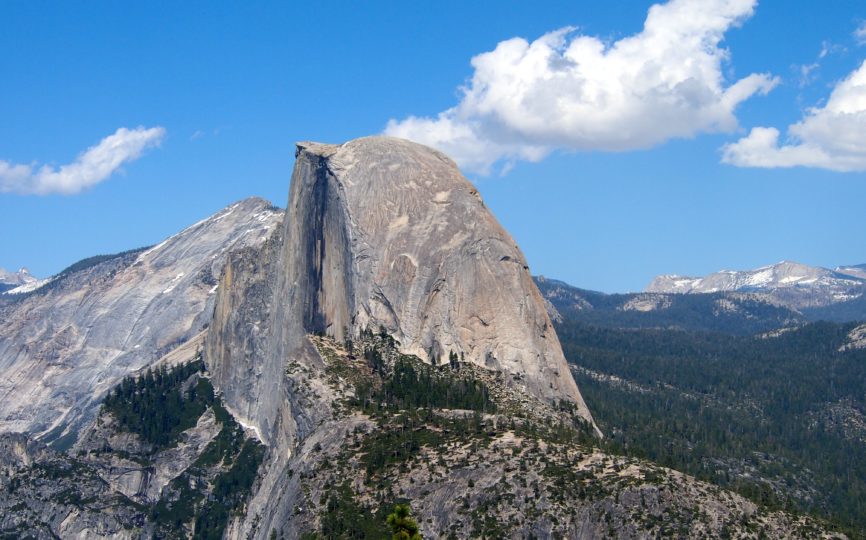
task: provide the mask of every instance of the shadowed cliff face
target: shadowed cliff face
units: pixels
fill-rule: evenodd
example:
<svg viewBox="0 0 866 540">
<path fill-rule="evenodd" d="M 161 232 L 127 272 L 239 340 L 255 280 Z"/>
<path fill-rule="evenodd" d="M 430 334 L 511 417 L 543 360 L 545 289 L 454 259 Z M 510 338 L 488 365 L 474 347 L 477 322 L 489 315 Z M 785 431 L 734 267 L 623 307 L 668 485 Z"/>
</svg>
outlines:
<svg viewBox="0 0 866 540">
<path fill-rule="evenodd" d="M 565 362 L 559 343 L 522 253 L 485 206 L 473 185 L 465 179 L 449 158 L 429 148 L 398 139 L 371 136 L 338 146 L 304 143 L 298 146 L 298 163 L 293 181 L 309 186 L 293 192 L 291 211 L 312 213 L 325 219 L 290 220 L 310 242 L 299 263 L 316 269 L 307 283 L 313 296 L 306 302 L 307 331 L 323 331 L 341 340 L 344 328 L 354 335 L 362 328 L 384 328 L 400 342 L 403 351 L 437 363 L 446 362 L 451 351 L 478 365 L 514 374 L 530 393 L 547 400 L 562 399 L 573 401 L 589 416 Z"/>
<path fill-rule="evenodd" d="M 573 401 L 581 415 L 592 420 L 567 366 L 555 332 L 521 252 L 485 206 L 473 185 L 462 176 L 453 161 L 439 152 L 411 142 L 385 137 L 368 137 L 340 145 L 299 143 L 282 238 L 271 240 L 269 249 L 233 258 L 224 274 L 206 352 L 218 386 L 225 389 L 227 405 L 269 439 L 277 419 L 295 417 L 298 411 L 286 415 L 284 390 L 276 382 L 288 361 L 300 356 L 315 363 L 304 335 L 323 332 L 339 340 L 356 336 L 363 329 L 384 329 L 398 341 L 402 351 L 436 363 L 447 362 L 451 352 L 478 365 L 512 374 L 513 384 L 546 401 Z M 243 308 L 244 301 L 259 303 L 257 310 Z"/>
</svg>

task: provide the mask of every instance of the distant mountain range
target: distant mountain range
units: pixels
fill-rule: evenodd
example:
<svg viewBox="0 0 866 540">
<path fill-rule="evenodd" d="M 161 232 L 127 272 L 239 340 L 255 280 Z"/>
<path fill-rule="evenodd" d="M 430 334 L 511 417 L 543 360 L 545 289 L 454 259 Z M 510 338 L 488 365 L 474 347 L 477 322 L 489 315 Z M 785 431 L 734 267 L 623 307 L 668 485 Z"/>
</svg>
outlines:
<svg viewBox="0 0 866 540">
<path fill-rule="evenodd" d="M 797 310 L 825 307 L 858 299 L 866 293 L 866 265 L 838 267 L 834 270 L 786 261 L 746 271 L 723 270 L 703 277 L 690 277 L 675 275 L 664 275 L 656 277 L 645 290 L 649 293 L 683 293 L 754 292 L 767 294 L 773 300 L 784 306 Z"/>
<path fill-rule="evenodd" d="M 15 272 L 8 271 L 0 267 L 0 293 L 23 286 L 25 286 L 38 281 L 34 276 L 32 276 L 27 268 L 22 268 Z"/>
<path fill-rule="evenodd" d="M 534 279 L 547 302 L 551 317 L 556 323 L 564 319 L 600 327 L 630 329 L 673 329 L 747 335 L 773 331 L 821 320 L 843 323 L 866 320 L 866 279 L 858 277 L 857 272 L 866 273 L 866 265 L 843 267 L 831 270 L 792 263 L 779 264 L 747 272 L 720 272 L 704 278 L 691 278 L 676 276 L 661 276 L 655 279 L 646 292 L 611 294 L 578 288 L 564 282 L 540 276 Z"/>
</svg>

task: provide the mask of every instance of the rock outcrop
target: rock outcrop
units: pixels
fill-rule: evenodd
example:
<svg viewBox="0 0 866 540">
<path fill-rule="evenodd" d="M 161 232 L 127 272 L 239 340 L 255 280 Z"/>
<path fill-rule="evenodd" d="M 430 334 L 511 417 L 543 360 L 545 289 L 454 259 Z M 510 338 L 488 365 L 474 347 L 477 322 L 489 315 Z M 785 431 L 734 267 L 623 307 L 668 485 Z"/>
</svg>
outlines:
<svg viewBox="0 0 866 540">
<path fill-rule="evenodd" d="M 150 538 L 179 537 L 235 538 L 382 537 L 390 535 L 384 516 L 397 501 L 410 500 L 424 537 L 516 537 L 565 538 L 750 535 L 828 537 L 825 524 L 781 512 L 765 513 L 745 499 L 644 461 L 610 456 L 596 449 L 598 432 L 567 366 L 555 332 L 521 253 L 450 159 L 430 149 L 401 140 L 374 136 L 340 145 L 300 144 L 290 191 L 288 217 L 259 199 L 240 202 L 150 249 L 87 260 L 0 306 L 0 367 L 10 376 L 0 382 L 0 431 L 23 429 L 43 440 L 21 434 L 0 434 L 0 536 Z M 118 384 L 121 377 L 157 365 L 182 365 Z M 97 407 L 111 387 L 117 388 L 97 416 Z"/>
<path fill-rule="evenodd" d="M 549 401 L 563 400 L 573 403 L 588 421 L 592 419 L 571 375 L 545 307 L 520 250 L 487 209 L 473 185 L 462 176 L 453 161 L 435 150 L 410 142 L 386 137 L 367 137 L 339 145 L 299 143 L 294 171 L 281 243 L 259 257 L 250 254 L 230 262 L 223 276 L 213 325 L 207 341 L 206 358 L 228 405 L 269 438 L 281 405 L 275 401 L 263 408 L 260 401 L 280 393 L 276 379 L 287 360 L 305 350 L 305 334 L 324 333 L 340 340 L 357 336 L 361 330 L 382 328 L 399 342 L 401 351 L 438 363 L 447 362 L 452 353 L 471 363 L 512 374 L 514 381 L 531 395 Z M 256 309 L 245 309 L 245 299 L 256 305 Z M 234 390 L 244 386 L 244 396 Z"/>
<path fill-rule="evenodd" d="M 50 442 L 63 437 L 67 445 L 83 425 L 93 418 L 103 394 L 123 377 L 150 364 L 202 333 L 212 315 L 217 283 L 229 251 L 259 244 L 273 232 L 284 213 L 257 197 L 239 202 L 150 248 L 116 256 L 88 259 L 55 277 L 40 288 L 0 305 L 0 432 L 26 432 Z"/>
<path fill-rule="evenodd" d="M 22 434 L 0 434 L 0 530 L 0 536 L 7 538 L 34 538 L 39 539 L 66 538 L 107 538 L 130 539 L 142 537 L 137 531 L 146 524 L 146 515 L 123 495 L 114 491 L 93 470 L 74 459 Z"/>
<path fill-rule="evenodd" d="M 568 403 L 584 420 L 593 421 L 570 373 L 543 300 L 532 279 L 522 253 L 485 206 L 473 185 L 462 176 L 453 161 L 439 152 L 411 142 L 385 137 L 369 137 L 338 145 L 299 143 L 284 224 L 263 246 L 231 253 L 222 275 L 213 318 L 205 345 L 205 360 L 227 408 L 271 448 L 259 490 L 250 503 L 248 515 L 268 516 L 268 523 L 285 523 L 297 496 L 286 479 L 285 468 L 302 444 L 333 412 L 334 404 L 320 374 L 324 364 L 307 336 L 324 333 L 340 341 L 356 339 L 363 330 L 383 331 L 395 339 L 401 352 L 417 356 L 434 365 L 455 358 L 510 375 L 507 382 L 531 398 L 550 403 Z M 254 525 L 249 519 L 233 528 L 235 536 L 248 535 Z M 290 364 L 303 366 L 294 372 L 287 371 Z"/>
</svg>

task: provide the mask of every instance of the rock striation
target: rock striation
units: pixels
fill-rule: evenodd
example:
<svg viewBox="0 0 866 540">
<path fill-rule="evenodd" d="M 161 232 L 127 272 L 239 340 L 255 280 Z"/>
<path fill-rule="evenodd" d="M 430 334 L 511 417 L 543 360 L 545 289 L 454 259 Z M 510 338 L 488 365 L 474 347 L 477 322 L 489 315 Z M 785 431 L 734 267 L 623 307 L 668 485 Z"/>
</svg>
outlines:
<svg viewBox="0 0 866 540">
<path fill-rule="evenodd" d="M 229 251 L 262 243 L 274 230 L 284 214 L 264 200 L 252 198 L 234 204 L 149 249 L 130 252 L 118 256 L 87 259 L 51 279 L 42 287 L 0 305 L 0 432 L 26 432 L 50 442 L 64 437 L 69 444 L 79 429 L 93 418 L 104 393 L 123 377 L 152 363 L 201 334 L 211 319 L 218 281 Z"/>
</svg>

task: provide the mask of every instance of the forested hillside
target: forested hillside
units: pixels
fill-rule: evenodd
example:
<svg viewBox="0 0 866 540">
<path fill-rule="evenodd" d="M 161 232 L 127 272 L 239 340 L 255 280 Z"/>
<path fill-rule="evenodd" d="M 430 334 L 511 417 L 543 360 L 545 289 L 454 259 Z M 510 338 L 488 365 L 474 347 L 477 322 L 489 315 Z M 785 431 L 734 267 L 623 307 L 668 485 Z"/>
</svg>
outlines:
<svg viewBox="0 0 866 540">
<path fill-rule="evenodd" d="M 733 490 L 768 505 L 827 517 L 846 528 L 852 536 L 862 538 L 866 523 L 866 350 L 839 351 L 854 324 L 813 323 L 793 330 L 752 336 L 678 330 L 601 328 L 565 317 L 556 328 L 578 384 L 607 438 L 606 445 L 609 451 L 647 458 Z"/>
</svg>

